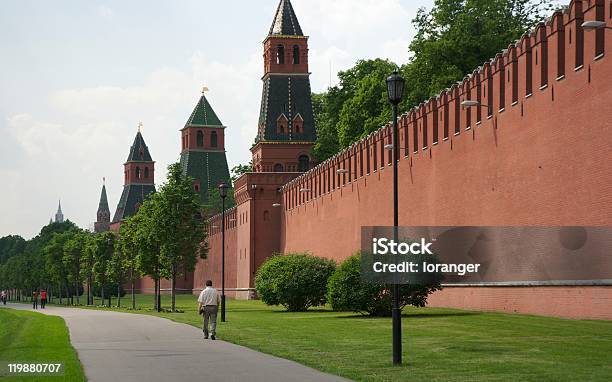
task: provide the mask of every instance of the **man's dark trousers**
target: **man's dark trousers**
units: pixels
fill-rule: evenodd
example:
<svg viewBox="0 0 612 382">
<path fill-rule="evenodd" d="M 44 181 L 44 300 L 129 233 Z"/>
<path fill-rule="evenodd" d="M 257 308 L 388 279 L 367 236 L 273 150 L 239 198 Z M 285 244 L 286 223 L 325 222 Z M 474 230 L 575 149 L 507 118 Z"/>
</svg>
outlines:
<svg viewBox="0 0 612 382">
<path fill-rule="evenodd" d="M 210 334 L 214 336 L 216 333 L 216 322 L 217 318 L 218 306 L 216 305 L 208 305 L 203 307 L 203 317 L 204 315 L 203 328 L 204 334 L 207 338 L 209 334 L 208 325 L 210 319 L 211 322 L 211 327 Z"/>
</svg>

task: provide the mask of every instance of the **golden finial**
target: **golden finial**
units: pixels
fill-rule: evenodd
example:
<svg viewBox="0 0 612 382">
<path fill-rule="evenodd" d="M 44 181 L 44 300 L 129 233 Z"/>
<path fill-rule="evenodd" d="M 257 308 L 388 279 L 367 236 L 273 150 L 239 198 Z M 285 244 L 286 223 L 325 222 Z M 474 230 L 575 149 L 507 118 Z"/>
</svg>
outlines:
<svg viewBox="0 0 612 382">
<path fill-rule="evenodd" d="M 105 185 L 105 177 L 103 177 L 103 185 Z"/>
<path fill-rule="evenodd" d="M 138 132 L 141 132 L 141 129 L 143 125 L 143 122 L 141 121 L 139 121 L 138 126 Z"/>
<path fill-rule="evenodd" d="M 203 94 L 208 91 L 209 91 L 208 87 L 204 86 L 202 88 L 202 94 Z"/>
</svg>

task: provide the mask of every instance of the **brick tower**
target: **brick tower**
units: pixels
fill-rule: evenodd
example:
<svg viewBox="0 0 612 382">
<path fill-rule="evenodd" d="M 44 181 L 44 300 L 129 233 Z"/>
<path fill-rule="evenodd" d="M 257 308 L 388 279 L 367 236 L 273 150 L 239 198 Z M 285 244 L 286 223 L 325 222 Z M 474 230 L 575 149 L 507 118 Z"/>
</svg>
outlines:
<svg viewBox="0 0 612 382">
<path fill-rule="evenodd" d="M 125 219 L 135 214 L 137 210 L 149 194 L 155 192 L 154 179 L 154 166 L 155 162 L 152 159 L 147 146 L 140 131 L 140 124 L 139 129 L 136 135 L 133 145 L 131 146 L 128 158 L 124 165 L 124 184 L 123 191 L 116 210 L 112 223 L 112 229 L 116 230 L 121 222 Z"/>
<path fill-rule="evenodd" d="M 105 179 L 103 179 L 103 185 L 100 198 L 99 205 L 97 212 L 97 220 L 94 224 L 94 230 L 96 233 L 101 232 L 107 232 L 110 228 L 110 212 L 108 204 L 107 195 L 105 185 Z"/>
<path fill-rule="evenodd" d="M 303 172 L 312 167 L 310 151 L 316 139 L 316 134 L 312 106 L 308 66 L 308 37 L 303 34 L 292 6 L 290 0 L 281 0 L 268 35 L 264 41 L 264 65 L 263 88 L 258 130 L 255 144 L 252 149 L 254 172 Z"/>
<path fill-rule="evenodd" d="M 202 95 L 181 132 L 181 164 L 184 172 L 195 180 L 194 188 L 199 194 L 204 205 L 208 202 L 210 189 L 215 188 L 221 183 L 229 183 L 230 177 L 224 143 L 224 132 L 225 128 L 218 117 L 205 96 L 203 90 Z"/>
</svg>

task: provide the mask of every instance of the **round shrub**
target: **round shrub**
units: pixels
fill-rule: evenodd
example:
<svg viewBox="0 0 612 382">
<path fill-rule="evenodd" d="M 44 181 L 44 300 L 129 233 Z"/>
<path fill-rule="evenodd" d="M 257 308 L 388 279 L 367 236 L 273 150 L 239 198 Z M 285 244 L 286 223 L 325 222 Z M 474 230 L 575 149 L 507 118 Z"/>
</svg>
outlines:
<svg viewBox="0 0 612 382">
<path fill-rule="evenodd" d="M 289 311 L 304 311 L 313 306 L 325 305 L 326 299 L 327 283 L 335 268 L 334 261 L 306 254 L 289 254 L 285 255 L 279 255 L 269 258 L 258 270 L 255 278 L 256 290 L 262 301 L 268 305 L 282 305 Z"/>
<path fill-rule="evenodd" d="M 328 281 L 328 293 L 327 298 L 333 309 L 343 311 L 351 311 L 374 316 L 390 316 L 392 304 L 390 285 L 364 282 L 361 278 L 361 260 L 358 253 L 346 259 L 335 271 Z M 422 307 L 426 305 L 428 294 L 441 289 L 441 276 L 425 285 L 400 285 L 400 304 L 402 308 L 407 305 Z"/>
</svg>

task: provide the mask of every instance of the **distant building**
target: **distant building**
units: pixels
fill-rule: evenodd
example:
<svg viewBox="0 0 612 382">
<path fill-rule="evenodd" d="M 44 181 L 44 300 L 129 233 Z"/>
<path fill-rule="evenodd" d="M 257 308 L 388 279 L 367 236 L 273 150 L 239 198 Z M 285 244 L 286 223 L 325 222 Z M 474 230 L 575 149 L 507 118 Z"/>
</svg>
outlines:
<svg viewBox="0 0 612 382">
<path fill-rule="evenodd" d="M 194 189 L 200 196 L 202 203 L 206 204 L 209 200 L 209 190 L 216 187 L 221 183 L 230 183 L 230 175 L 226 157 L 224 132 L 225 128 L 203 93 L 185 125 L 181 131 L 181 165 L 184 173 L 194 179 Z"/>
<path fill-rule="evenodd" d="M 111 227 L 114 231 L 118 230 L 121 222 L 127 218 L 135 214 L 142 203 L 151 193 L 155 192 L 154 177 L 154 164 L 148 148 L 139 129 L 131 148 L 127 160 L 124 164 L 124 185 L 122 194 L 117 206 L 111 225 Z"/>
<path fill-rule="evenodd" d="M 94 232 L 98 233 L 101 232 L 107 232 L 110 228 L 110 212 L 108 204 L 107 195 L 105 186 L 105 182 L 103 179 L 103 185 L 100 198 L 99 205 L 97 213 L 97 220 L 94 224 Z"/>
<path fill-rule="evenodd" d="M 64 221 L 64 216 L 61 207 L 61 201 L 58 201 L 58 207 L 57 211 L 55 215 L 55 222 L 58 223 L 63 223 Z"/>
</svg>

